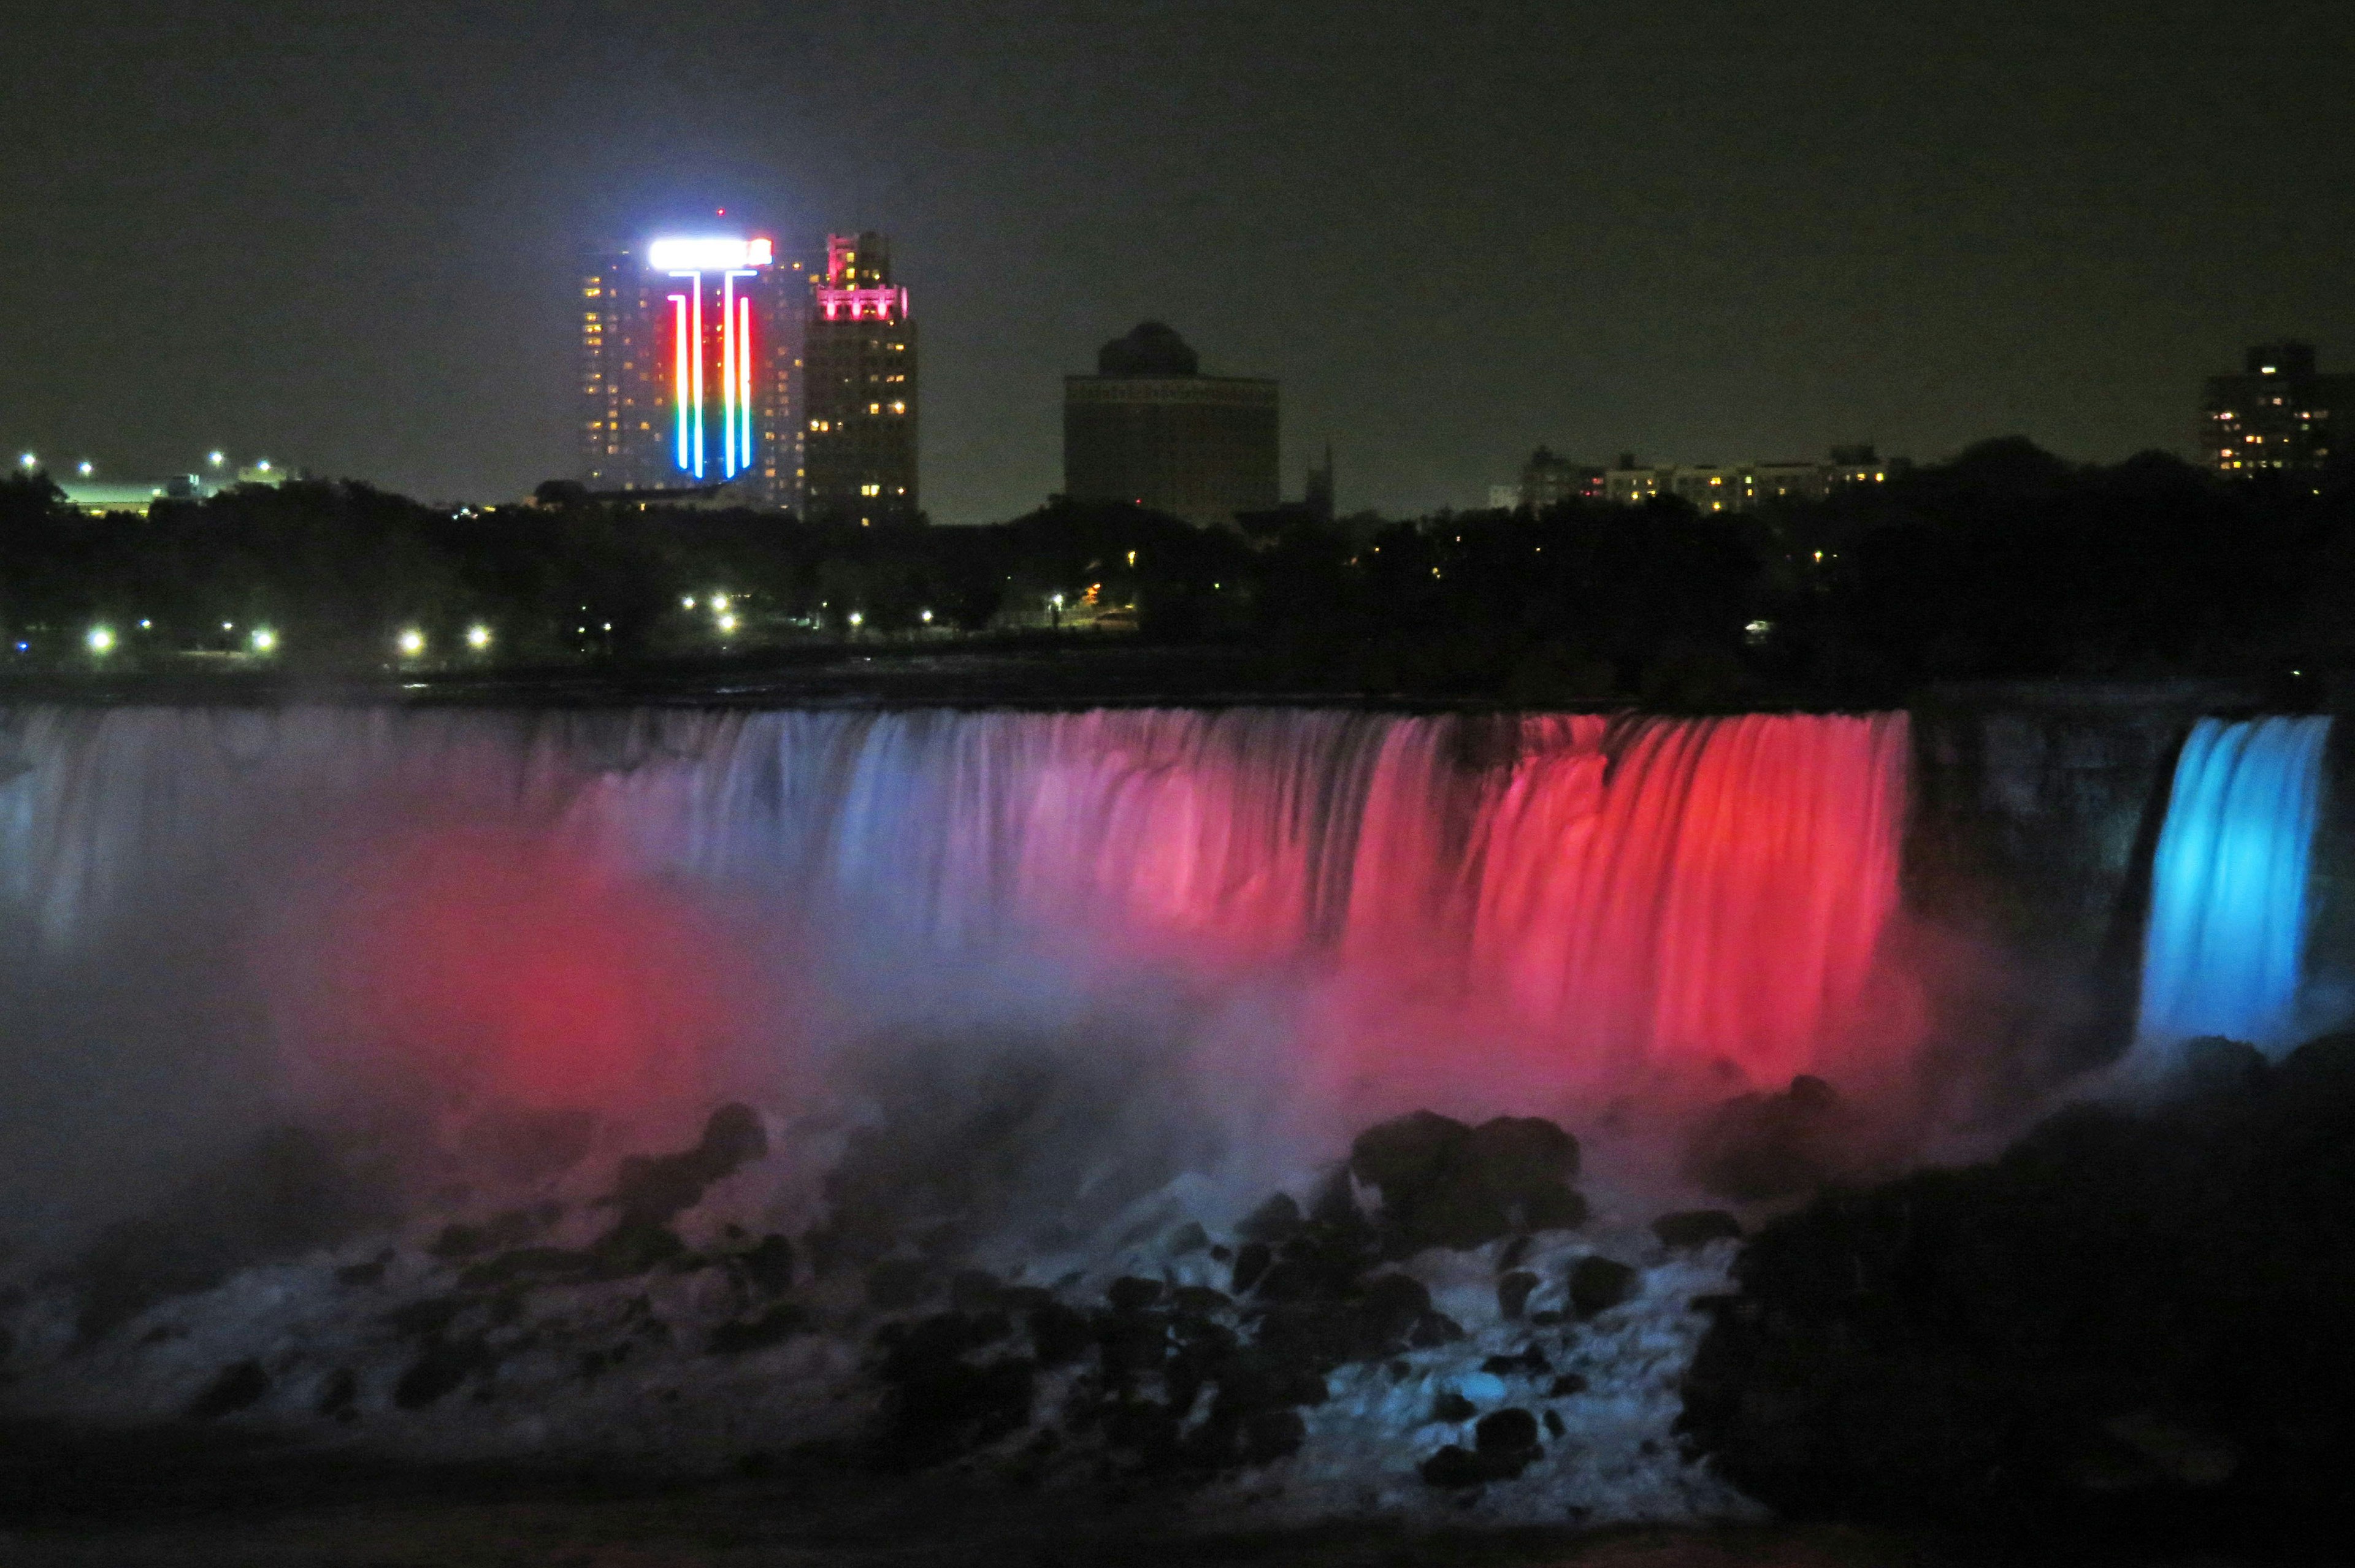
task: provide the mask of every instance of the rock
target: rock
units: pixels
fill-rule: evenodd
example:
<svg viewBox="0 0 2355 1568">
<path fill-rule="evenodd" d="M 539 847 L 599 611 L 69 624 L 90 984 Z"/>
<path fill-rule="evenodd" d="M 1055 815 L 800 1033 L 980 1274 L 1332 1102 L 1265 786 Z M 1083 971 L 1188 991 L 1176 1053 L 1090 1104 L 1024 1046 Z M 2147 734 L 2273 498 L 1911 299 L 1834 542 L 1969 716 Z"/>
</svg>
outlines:
<svg viewBox="0 0 2355 1568">
<path fill-rule="evenodd" d="M 1382 1195 L 1380 1221 L 1386 1253 L 1396 1257 L 1433 1245 L 1465 1250 L 1516 1230 L 1565 1228 L 1584 1222 L 1586 1206 L 1568 1184 L 1577 1168 L 1578 1147 L 1569 1133 L 1539 1118 L 1497 1118 L 1476 1128 L 1430 1112 L 1417 1112 L 1369 1128 L 1353 1142 L 1349 1169 Z"/>
<path fill-rule="evenodd" d="M 735 1271 L 757 1293 L 769 1296 L 782 1295 L 794 1285 L 796 1269 L 795 1252 L 790 1240 L 781 1234 L 769 1233 L 751 1248 L 734 1256 L 730 1261 Z"/>
<path fill-rule="evenodd" d="M 324 1418 L 342 1419 L 356 1413 L 358 1386 L 356 1373 L 350 1368 L 343 1368 L 335 1372 L 323 1388 L 315 1407 L 317 1414 Z"/>
<path fill-rule="evenodd" d="M 1551 1373 L 1551 1364 L 1540 1347 L 1532 1342 L 1518 1353 L 1496 1355 L 1485 1359 L 1481 1371 L 1501 1376 L 1541 1377 Z"/>
<path fill-rule="evenodd" d="M 697 1145 L 680 1153 L 658 1157 L 631 1156 L 621 1161 L 614 1191 L 608 1201 L 620 1211 L 622 1225 L 661 1226 L 700 1201 L 709 1185 L 735 1173 L 743 1165 L 766 1155 L 769 1147 L 757 1113 L 742 1104 L 730 1103 L 713 1111 Z"/>
<path fill-rule="evenodd" d="M 187 1416 L 194 1421 L 209 1421 L 252 1406 L 267 1395 L 272 1384 L 258 1360 L 244 1360 L 225 1367 L 190 1405 Z"/>
<path fill-rule="evenodd" d="M 1447 1445 L 1425 1459 L 1420 1468 L 1420 1475 L 1426 1484 L 1438 1488 L 1455 1489 L 1480 1485 L 1495 1477 L 1489 1464 L 1460 1445 Z"/>
<path fill-rule="evenodd" d="M 1783 1095 L 1744 1094 L 1722 1103 L 1698 1126 L 1685 1154 L 1685 1174 L 1707 1191 L 1739 1201 L 1766 1200 L 1808 1191 L 1847 1168 L 1843 1145 L 1850 1130 L 1840 1098 L 1831 1086 L 1819 1078 L 1801 1074 Z"/>
<path fill-rule="evenodd" d="M 725 1323 L 713 1331 L 708 1345 L 711 1355 L 734 1356 L 773 1347 L 798 1334 L 808 1331 L 812 1324 L 807 1311 L 795 1303 L 780 1303 L 754 1318 Z"/>
<path fill-rule="evenodd" d="M 638 1220 L 624 1220 L 590 1247 L 592 1275 L 603 1279 L 621 1279 L 641 1275 L 682 1256 L 687 1251 L 684 1242 L 668 1227 Z"/>
<path fill-rule="evenodd" d="M 1234 1294 L 1241 1296 L 1250 1293 L 1264 1275 L 1273 1263 L 1273 1248 L 1266 1241 L 1251 1241 L 1237 1253 L 1231 1276 L 1231 1284 Z"/>
<path fill-rule="evenodd" d="M 1420 1315 L 1409 1334 L 1409 1346 L 1414 1349 L 1430 1349 L 1462 1341 L 1466 1337 L 1465 1330 L 1454 1319 L 1435 1310 Z"/>
<path fill-rule="evenodd" d="M 1474 1419 L 1478 1409 L 1467 1399 L 1453 1390 L 1443 1390 L 1434 1398 L 1431 1413 L 1427 1419 L 1428 1424 L 1458 1424 Z"/>
<path fill-rule="evenodd" d="M 866 1294 L 868 1304 L 879 1311 L 901 1311 L 916 1305 L 922 1297 L 930 1283 L 930 1270 L 922 1260 L 889 1257 L 874 1264 L 868 1273 Z"/>
<path fill-rule="evenodd" d="M 2316 1040 L 2261 1072 L 2233 1047 L 2212 1048 L 2217 1082 L 2145 1105 L 2074 1104 L 2042 1122 L 1996 1158 L 1961 1168 L 1923 1170 L 1872 1188 L 1829 1189 L 1752 1235 L 1733 1264 L 1741 1294 L 1717 1304 L 1685 1384 L 1684 1438 L 1740 1488 L 1781 1511 L 1830 1509 L 1925 1524 L 2115 1532 L 2146 1526 L 2169 1554 L 2265 1557 L 2343 1527 L 2346 1454 L 2355 1451 L 2355 1337 L 2346 1332 L 2347 1287 L 2355 1269 L 2355 1035 Z"/>
<path fill-rule="evenodd" d="M 397 1408 L 413 1410 L 429 1407 L 460 1386 L 471 1375 L 495 1365 L 495 1359 L 480 1341 L 450 1342 L 439 1341 L 429 1344 L 417 1360 L 405 1371 L 396 1384 L 393 1396 Z"/>
<path fill-rule="evenodd" d="M 1739 1220 L 1723 1210 L 1704 1210 L 1672 1213 L 1660 1216 L 1652 1222 L 1652 1231 L 1663 1245 L 1671 1249 L 1696 1248 L 1718 1240 L 1739 1239 L 1743 1232 Z"/>
<path fill-rule="evenodd" d="M 2181 1089 L 2193 1095 L 2230 1095 L 2252 1093 L 2264 1088 L 2272 1067 L 2263 1053 L 2253 1045 L 2222 1037 L 2210 1036 L 2191 1040 L 2179 1048 L 2179 1078 Z"/>
<path fill-rule="evenodd" d="M 1198 1252 L 1207 1252 L 1210 1244 L 1209 1233 L 1199 1221 L 1188 1221 L 1172 1232 L 1164 1242 L 1164 1249 L 1171 1257 L 1184 1257 Z"/>
<path fill-rule="evenodd" d="M 1573 1313 L 1581 1320 L 1592 1317 L 1627 1300 L 1635 1293 L 1638 1277 L 1636 1269 L 1596 1253 L 1582 1258 L 1570 1269 L 1566 1284 Z"/>
<path fill-rule="evenodd" d="M 357 1264 L 340 1266 L 334 1273 L 338 1285 L 349 1288 L 367 1288 L 381 1284 L 385 1276 L 389 1260 L 379 1258 Z"/>
<path fill-rule="evenodd" d="M 1035 1307 L 1028 1315 L 1027 1325 L 1039 1366 L 1047 1368 L 1061 1367 L 1082 1357 L 1094 1342 L 1094 1332 L 1086 1317 L 1065 1304 L 1050 1301 Z"/>
<path fill-rule="evenodd" d="M 1107 1290 L 1107 1299 L 1115 1313 L 1132 1314 L 1141 1312 L 1159 1302 L 1166 1291 L 1162 1282 L 1134 1276 L 1124 1276 L 1114 1281 Z"/>
<path fill-rule="evenodd" d="M 1268 1199 L 1236 1226 L 1236 1234 L 1246 1242 L 1263 1243 L 1272 1247 L 1290 1239 L 1302 1226 L 1304 1219 L 1297 1204 L 1288 1194 L 1279 1192 Z"/>
<path fill-rule="evenodd" d="M 640 1272 L 684 1250 L 683 1243 L 674 1248 L 639 1232 L 617 1241 L 618 1232 L 606 1238 L 609 1246 L 605 1253 L 546 1246 L 521 1248 L 470 1266 L 460 1275 L 461 1288 L 469 1291 L 490 1290 L 522 1282 L 587 1276 L 610 1266 L 617 1271 L 616 1276 Z M 666 1230 L 658 1235 L 677 1241 Z M 643 1259 L 644 1266 L 630 1266 Z"/>
<path fill-rule="evenodd" d="M 1528 1299 L 1540 1283 L 1539 1276 L 1528 1271 L 1515 1271 L 1505 1275 L 1497 1282 L 1497 1294 L 1499 1314 L 1506 1321 L 1516 1321 L 1522 1317 Z"/>
<path fill-rule="evenodd" d="M 1296 1411 L 1288 1408 L 1255 1412 L 1242 1422 L 1242 1440 L 1237 1454 L 1237 1462 L 1245 1467 L 1263 1466 L 1296 1454 L 1304 1444 L 1306 1433 L 1305 1421 Z"/>
<path fill-rule="evenodd" d="M 1588 1379 L 1575 1372 L 1557 1374 L 1549 1388 L 1549 1397 L 1555 1398 L 1569 1397 L 1586 1392 L 1590 1386 Z"/>
<path fill-rule="evenodd" d="M 911 1324 L 887 1324 L 876 1340 L 887 1351 L 878 1374 L 890 1391 L 886 1423 L 875 1457 L 886 1469 L 908 1470 L 937 1464 L 1022 1428 L 1030 1422 L 1038 1367 L 1029 1358 L 1006 1356 L 977 1364 L 966 1358 L 972 1353 L 1001 1341 L 1009 1330 L 1001 1315 L 975 1316 L 951 1312 Z"/>
<path fill-rule="evenodd" d="M 1481 1417 L 1476 1426 L 1476 1450 L 1484 1456 L 1532 1457 L 1539 1448 L 1538 1423 L 1531 1412 L 1516 1407 L 1508 1407 Z"/>
</svg>

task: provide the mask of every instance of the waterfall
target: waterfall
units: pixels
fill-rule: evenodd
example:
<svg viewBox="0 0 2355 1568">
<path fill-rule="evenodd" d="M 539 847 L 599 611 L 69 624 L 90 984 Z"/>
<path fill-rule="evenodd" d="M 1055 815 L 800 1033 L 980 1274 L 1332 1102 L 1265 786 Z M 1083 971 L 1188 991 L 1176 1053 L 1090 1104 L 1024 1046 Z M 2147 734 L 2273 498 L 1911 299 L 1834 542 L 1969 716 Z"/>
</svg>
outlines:
<svg viewBox="0 0 2355 1568">
<path fill-rule="evenodd" d="M 400 1015 L 496 1053 L 503 1030 L 572 1027 L 534 998 L 493 992 L 562 981 L 567 953 L 650 953 L 642 983 L 687 989 L 707 939 L 756 964 L 801 965 L 816 947 L 856 958 L 870 987 L 837 1013 L 938 1002 L 943 976 L 1000 975 L 1005 993 L 1050 1000 L 1148 971 L 1215 991 L 1231 982 L 1357 1001 L 1359 1016 L 1445 1034 L 1450 1071 L 1476 1081 L 1484 1051 L 1501 1041 L 1565 1078 L 1693 1066 L 1770 1084 L 1820 1064 L 1855 1023 L 1896 897 L 1909 765 L 1905 716 L 1689 719 L 1381 715 L 1321 710 L 525 712 L 178 709 L 0 713 L 0 965 L 138 964 L 183 928 L 234 934 L 291 907 L 276 936 L 332 958 L 370 945 L 369 923 L 426 928 L 387 952 L 445 976 L 454 994 Z M 635 1009 L 672 1052 L 719 1007 Z M 335 987 L 305 981 L 305 1029 L 333 1029 L 314 1010 Z M 811 943 L 789 961 L 764 945 L 790 927 Z M 577 984 L 614 992 L 617 956 Z"/>
<path fill-rule="evenodd" d="M 2152 902 L 2146 945 L 2138 1032 L 2143 1051 L 2161 1049 L 2198 1036 L 2221 1035 L 2275 1050 L 2295 1043 L 2307 913 L 2308 868 L 2319 810 L 2323 762 L 2330 722 L 2328 718 L 2270 718 L 2248 721 L 2200 720 L 2184 742 L 2153 865 Z"/>
</svg>

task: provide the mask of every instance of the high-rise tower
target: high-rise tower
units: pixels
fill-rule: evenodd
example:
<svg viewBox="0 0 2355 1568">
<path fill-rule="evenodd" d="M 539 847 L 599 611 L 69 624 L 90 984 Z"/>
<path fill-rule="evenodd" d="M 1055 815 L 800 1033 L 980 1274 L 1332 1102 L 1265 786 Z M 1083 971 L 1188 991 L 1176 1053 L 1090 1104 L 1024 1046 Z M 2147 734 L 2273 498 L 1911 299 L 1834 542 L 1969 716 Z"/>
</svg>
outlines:
<svg viewBox="0 0 2355 1568">
<path fill-rule="evenodd" d="M 594 254 L 583 272 L 581 362 L 583 478 L 595 488 L 659 489 L 732 483 L 752 505 L 789 506 L 797 483 L 799 444 L 792 399 L 802 266 L 777 261 L 772 240 L 755 236 L 702 235 L 655 239 L 643 248 Z"/>
<path fill-rule="evenodd" d="M 917 342 L 906 289 L 892 283 L 889 240 L 875 232 L 829 237 L 825 273 L 812 278 L 803 330 L 804 394 L 799 423 L 804 449 L 801 513 L 810 518 L 857 519 L 863 525 L 914 516 L 919 507 L 917 445 Z"/>
</svg>

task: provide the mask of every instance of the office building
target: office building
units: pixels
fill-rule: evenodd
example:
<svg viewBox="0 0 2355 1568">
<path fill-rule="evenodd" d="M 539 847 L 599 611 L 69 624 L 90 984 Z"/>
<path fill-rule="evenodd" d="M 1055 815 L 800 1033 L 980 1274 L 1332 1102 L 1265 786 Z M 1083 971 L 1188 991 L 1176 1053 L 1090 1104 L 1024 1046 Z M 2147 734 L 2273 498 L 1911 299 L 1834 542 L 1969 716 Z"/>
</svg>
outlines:
<svg viewBox="0 0 2355 1568">
<path fill-rule="evenodd" d="M 1099 351 L 1097 375 L 1065 378 L 1064 428 L 1065 494 L 1073 501 L 1125 502 L 1206 527 L 1237 528 L 1239 515 L 1273 512 L 1280 503 L 1278 385 L 1273 379 L 1203 376 L 1197 355 L 1172 328 L 1146 322 Z"/>
<path fill-rule="evenodd" d="M 1514 505 L 1541 511 L 1568 500 L 1600 500 L 1605 496 L 1605 470 L 1599 466 L 1577 463 L 1555 454 L 1541 444 L 1524 465 Z"/>
<path fill-rule="evenodd" d="M 919 509 L 917 337 L 906 288 L 894 283 L 889 240 L 877 232 L 830 236 L 824 272 L 812 278 L 803 327 L 804 452 L 801 512 L 805 517 L 874 523 L 912 517 Z"/>
<path fill-rule="evenodd" d="M 2314 472 L 2327 465 L 2332 458 L 2334 419 L 2344 420 L 2355 403 L 2355 376 L 2319 374 L 2314 347 L 2301 342 L 2286 341 L 2253 347 L 2246 352 L 2243 374 L 2213 377 L 2207 381 L 2202 435 L 2203 459 L 2221 475 L 2243 478 L 2272 471 Z"/>
<path fill-rule="evenodd" d="M 741 505 L 788 507 L 795 492 L 799 469 L 793 394 L 803 265 L 780 260 L 770 239 L 734 233 L 658 237 L 642 247 L 600 252 L 588 259 L 581 286 L 581 478 L 592 489 L 664 490 L 725 483 Z"/>
</svg>

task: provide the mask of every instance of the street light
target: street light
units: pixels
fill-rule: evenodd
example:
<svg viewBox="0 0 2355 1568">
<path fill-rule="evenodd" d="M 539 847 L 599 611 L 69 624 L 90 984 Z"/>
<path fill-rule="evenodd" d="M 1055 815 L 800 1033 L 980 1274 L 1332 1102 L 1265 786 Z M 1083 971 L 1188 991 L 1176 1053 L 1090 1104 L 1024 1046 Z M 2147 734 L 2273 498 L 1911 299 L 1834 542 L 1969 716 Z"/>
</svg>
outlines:
<svg viewBox="0 0 2355 1568">
<path fill-rule="evenodd" d="M 91 654 L 104 656 L 112 650 L 116 643 L 116 636 L 112 628 L 103 624 L 91 626 L 86 636 L 86 643 Z"/>
<path fill-rule="evenodd" d="M 413 626 L 400 630 L 397 639 L 397 646 L 402 656 L 414 658 L 422 655 L 427 645 L 427 639 L 422 631 Z"/>
<path fill-rule="evenodd" d="M 91 461 L 85 460 L 79 463 L 79 472 L 81 476 L 88 477 L 91 475 L 94 471 L 94 465 Z"/>
<path fill-rule="evenodd" d="M 470 647 L 479 652 L 487 648 L 493 640 L 491 630 L 487 625 L 478 623 L 470 626 L 466 634 L 466 642 Z"/>
<path fill-rule="evenodd" d="M 20 455 L 20 466 L 28 471 L 35 469 L 37 465 L 37 459 L 35 453 L 28 452 Z"/>
<path fill-rule="evenodd" d="M 722 613 L 717 619 L 718 629 L 723 634 L 731 634 L 737 629 L 739 623 L 738 617 L 731 613 Z"/>
<path fill-rule="evenodd" d="M 209 465 L 215 468 L 222 466 L 225 461 L 225 453 L 216 449 L 208 453 L 208 460 Z"/>
<path fill-rule="evenodd" d="M 250 637 L 250 646 L 255 654 L 267 655 L 274 652 L 278 640 L 275 632 L 266 627 L 257 627 L 251 633 Z"/>
<path fill-rule="evenodd" d="M 855 631 L 863 624 L 863 614 L 857 611 L 852 611 L 847 617 L 849 626 Z"/>
<path fill-rule="evenodd" d="M 927 608 L 920 613 L 920 620 L 924 624 L 929 625 L 933 621 L 933 613 Z"/>
</svg>

